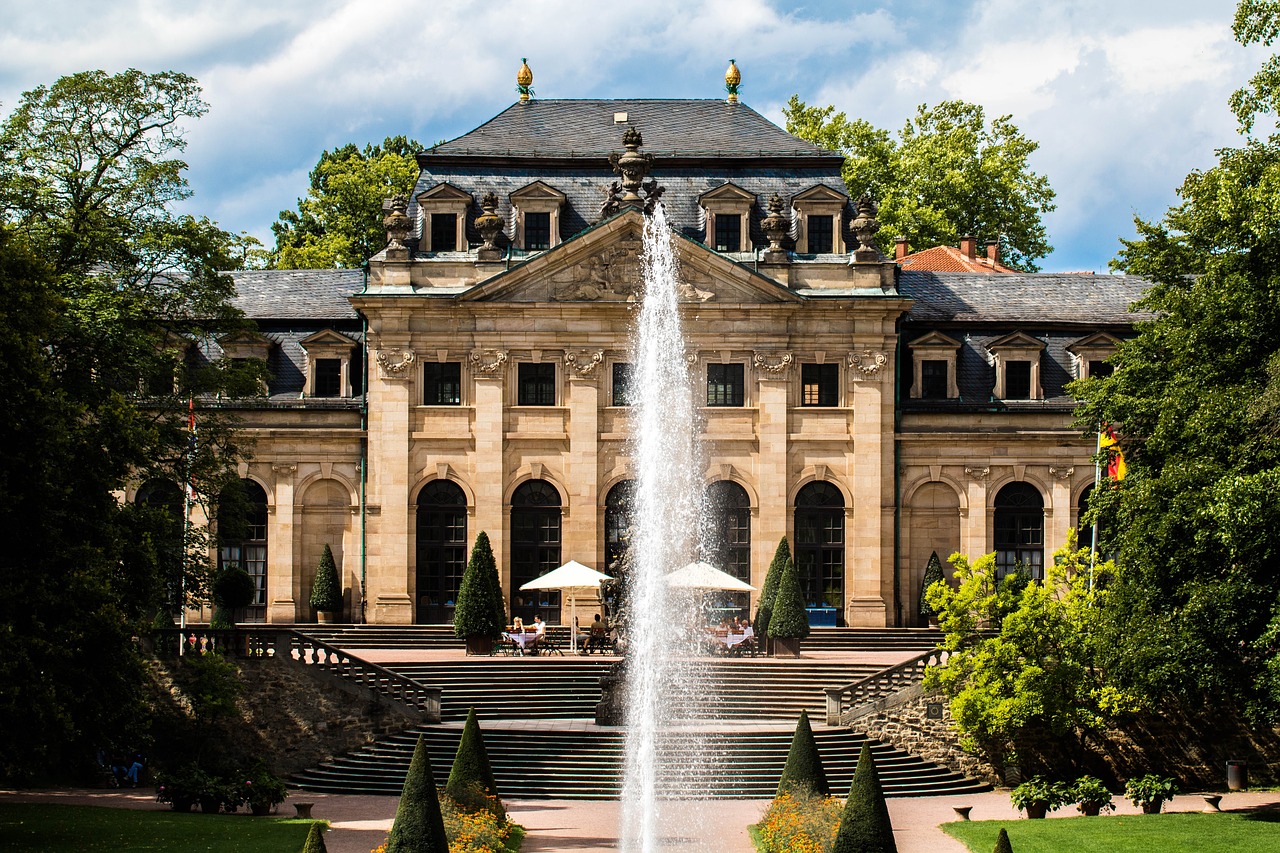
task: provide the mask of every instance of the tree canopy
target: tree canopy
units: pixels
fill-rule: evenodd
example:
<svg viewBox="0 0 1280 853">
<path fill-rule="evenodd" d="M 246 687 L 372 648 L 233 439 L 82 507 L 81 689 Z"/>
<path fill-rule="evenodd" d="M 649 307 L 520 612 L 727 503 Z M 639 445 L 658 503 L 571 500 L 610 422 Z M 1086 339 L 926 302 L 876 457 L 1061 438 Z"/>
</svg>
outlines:
<svg viewBox="0 0 1280 853">
<path fill-rule="evenodd" d="M 1002 263 L 1021 270 L 1037 271 L 1036 261 L 1052 251 L 1041 216 L 1055 209 L 1055 194 L 1046 177 L 1031 170 L 1030 158 L 1040 145 L 1022 134 L 1008 114 L 987 122 L 983 107 L 962 101 L 945 101 L 931 108 L 922 104 L 895 137 L 863 119 L 852 119 L 832 106 L 810 106 L 793 95 L 784 109 L 787 132 L 846 156 L 843 176 L 852 198 L 869 192 L 878 203 L 881 228 L 877 235 L 882 251 L 891 253 L 895 236 L 907 236 L 913 251 L 940 245 L 956 245 L 962 235 L 999 241 Z"/>
<path fill-rule="evenodd" d="M 414 156 L 424 146 L 403 136 L 385 138 L 381 145 L 367 145 L 362 149 L 351 143 L 323 152 L 311 174 L 307 198 L 299 199 L 296 210 L 281 211 L 272 228 L 276 236 L 276 246 L 271 259 L 272 266 L 279 268 L 312 269 L 329 268 L 358 268 L 386 245 L 386 234 L 383 224 L 383 200 L 394 195 L 409 195 L 420 173 Z"/>
<path fill-rule="evenodd" d="M 1114 374 L 1075 383 L 1071 392 L 1082 399 L 1079 426 L 1092 432 L 1100 422 L 1114 424 L 1129 463 L 1127 477 L 1109 488 L 1096 490 L 1091 503 L 1100 523 L 1101 548 L 1115 554 L 1119 570 L 1112 591 L 1113 635 L 1105 661 L 1117 678 L 1153 697 L 1175 695 L 1233 703 L 1262 720 L 1280 718 L 1280 584 L 1275 565 L 1280 553 L 1280 504 L 1274 499 L 1280 482 L 1280 221 L 1273 213 L 1280 204 L 1280 134 L 1252 135 L 1256 116 L 1273 112 L 1280 95 L 1280 63 L 1274 56 L 1232 100 L 1244 133 L 1239 147 L 1220 150 L 1215 167 L 1190 173 L 1179 188 L 1180 201 L 1158 221 L 1136 220 L 1137 237 L 1124 241 L 1115 268 L 1149 278 L 1154 284 L 1138 307 L 1154 314 L 1113 357 Z M 1245 0 L 1236 13 L 1237 40 L 1269 44 L 1280 29 L 1280 3 Z"/>
</svg>

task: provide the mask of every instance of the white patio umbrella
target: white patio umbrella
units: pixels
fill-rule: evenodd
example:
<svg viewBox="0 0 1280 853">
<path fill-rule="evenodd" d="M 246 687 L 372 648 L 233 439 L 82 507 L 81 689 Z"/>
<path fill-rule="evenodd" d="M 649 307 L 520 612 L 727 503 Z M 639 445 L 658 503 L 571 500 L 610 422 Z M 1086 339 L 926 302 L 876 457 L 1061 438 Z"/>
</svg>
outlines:
<svg viewBox="0 0 1280 853">
<path fill-rule="evenodd" d="M 754 591 L 756 588 L 705 562 L 698 561 L 667 574 L 667 586 L 674 588 L 744 592 Z"/>
<path fill-rule="evenodd" d="M 571 605 L 571 650 L 577 652 L 576 610 L 576 596 L 588 591 L 598 593 L 600 583 L 612 578 L 573 560 L 544 575 L 521 586 L 520 590 L 559 590 L 569 594 Z"/>
</svg>

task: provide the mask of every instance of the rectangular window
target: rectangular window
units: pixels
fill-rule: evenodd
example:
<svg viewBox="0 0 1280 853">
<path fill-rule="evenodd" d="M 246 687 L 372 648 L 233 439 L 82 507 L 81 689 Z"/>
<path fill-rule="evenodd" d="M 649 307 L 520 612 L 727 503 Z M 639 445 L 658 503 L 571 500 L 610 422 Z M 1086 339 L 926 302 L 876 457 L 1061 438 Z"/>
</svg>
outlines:
<svg viewBox="0 0 1280 853">
<path fill-rule="evenodd" d="M 1102 378 L 1112 375 L 1114 369 L 1112 364 L 1103 360 L 1089 360 L 1088 365 L 1088 376 L 1092 378 Z"/>
<path fill-rule="evenodd" d="M 634 390 L 632 386 L 633 376 L 633 365 L 629 363 L 613 363 L 612 371 L 611 405 L 617 407 L 634 405 Z"/>
<path fill-rule="evenodd" d="M 921 383 L 920 396 L 925 399 L 946 399 L 948 395 L 948 363 L 944 360 L 921 360 Z"/>
<path fill-rule="evenodd" d="M 1031 361 L 1008 361 L 1005 365 L 1005 399 L 1016 400 L 1031 400 Z"/>
<path fill-rule="evenodd" d="M 357 396 L 363 394 L 364 386 L 364 370 L 363 353 L 361 348 L 356 348 L 352 352 L 348 365 L 349 382 L 352 395 Z"/>
<path fill-rule="evenodd" d="M 801 364 L 801 406 L 832 407 L 838 405 L 838 364 Z"/>
<path fill-rule="evenodd" d="M 443 363 L 423 363 L 423 405 L 461 405 L 461 362 L 445 362 Z"/>
<path fill-rule="evenodd" d="M 457 251 L 457 215 L 448 213 L 432 213 L 431 218 L 431 252 Z"/>
<path fill-rule="evenodd" d="M 740 363 L 734 364 L 707 364 L 707 405 L 714 407 L 740 407 L 744 405 L 744 365 Z"/>
<path fill-rule="evenodd" d="M 808 252 L 813 254 L 824 253 L 832 253 L 834 249 L 834 240 L 833 219 L 832 215 L 811 215 L 807 217 Z"/>
<path fill-rule="evenodd" d="M 544 250 L 550 248 L 551 233 L 550 212 L 532 212 L 524 214 L 524 248 L 531 251 L 538 250 Z"/>
<path fill-rule="evenodd" d="M 555 406 L 555 384 L 556 376 L 554 363 L 539 363 L 523 362 L 518 364 L 518 406 Z"/>
<path fill-rule="evenodd" d="M 741 223 L 741 216 L 732 214 L 718 214 L 714 216 L 715 228 L 715 250 L 722 252 L 736 252 L 741 251 L 742 244 Z"/>
<path fill-rule="evenodd" d="M 341 359 L 319 358 L 314 361 L 315 369 L 315 375 L 313 379 L 313 397 L 339 397 L 341 390 Z"/>
</svg>

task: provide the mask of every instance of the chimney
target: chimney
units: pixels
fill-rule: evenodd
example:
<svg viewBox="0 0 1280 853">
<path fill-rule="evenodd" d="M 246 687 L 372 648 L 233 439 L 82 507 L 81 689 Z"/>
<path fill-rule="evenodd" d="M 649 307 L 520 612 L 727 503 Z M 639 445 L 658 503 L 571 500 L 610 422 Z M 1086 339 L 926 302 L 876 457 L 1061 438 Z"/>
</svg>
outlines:
<svg viewBox="0 0 1280 853">
<path fill-rule="evenodd" d="M 959 247 L 962 253 L 971 261 L 975 259 L 977 241 L 975 237 L 971 236 L 961 236 Z"/>
<path fill-rule="evenodd" d="M 993 266 L 999 263 L 999 240 L 990 240 L 986 242 L 986 255 L 987 259 Z"/>
<path fill-rule="evenodd" d="M 908 243 L 908 238 L 905 236 L 897 236 L 895 239 L 895 261 L 902 261 L 908 253 L 909 248 Z"/>
</svg>

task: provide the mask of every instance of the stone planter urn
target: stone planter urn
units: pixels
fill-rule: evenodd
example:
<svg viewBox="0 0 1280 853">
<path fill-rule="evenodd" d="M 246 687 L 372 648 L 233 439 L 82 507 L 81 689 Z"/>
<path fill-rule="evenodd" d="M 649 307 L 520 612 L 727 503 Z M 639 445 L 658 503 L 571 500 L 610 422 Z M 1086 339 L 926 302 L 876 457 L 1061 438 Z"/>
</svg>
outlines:
<svg viewBox="0 0 1280 853">
<path fill-rule="evenodd" d="M 265 816 L 270 814 L 271 810 L 271 804 L 251 804 L 251 813 L 255 816 Z"/>
<path fill-rule="evenodd" d="M 1025 808 L 1028 819 L 1045 819 L 1048 811 L 1048 803 L 1028 803 Z"/>
<path fill-rule="evenodd" d="M 1100 813 L 1101 805 L 1097 803 L 1080 803 L 1078 806 L 1079 811 L 1085 816 L 1098 816 Z"/>
<path fill-rule="evenodd" d="M 1162 809 L 1163 799 L 1155 799 L 1149 802 L 1145 802 L 1141 804 L 1141 809 L 1144 814 L 1156 814 L 1160 813 Z"/>
<path fill-rule="evenodd" d="M 770 638 L 772 653 L 776 656 L 797 658 L 800 656 L 801 644 L 801 638 L 775 638 Z"/>
<path fill-rule="evenodd" d="M 320 624 L 332 624 L 338 621 L 335 611 L 317 611 L 317 622 Z"/>
<path fill-rule="evenodd" d="M 494 638 L 490 636 L 475 635 L 466 637 L 466 654 L 470 655 L 485 656 L 492 655 L 494 646 Z"/>
</svg>

